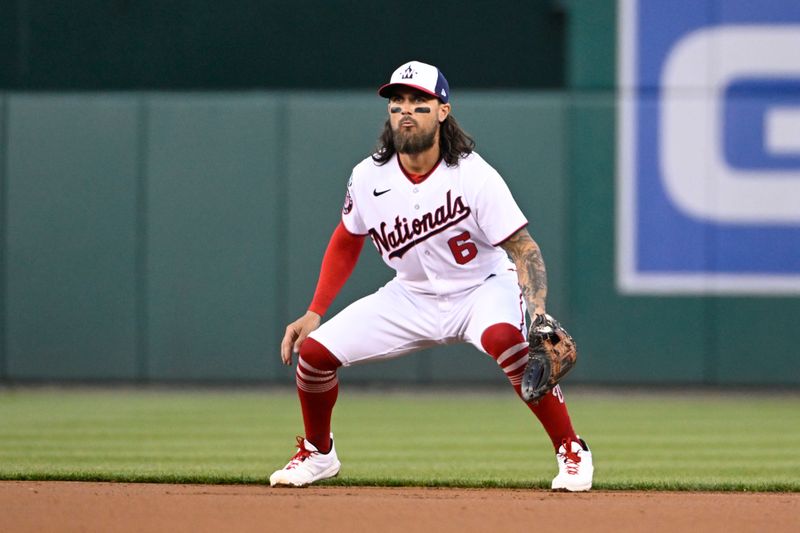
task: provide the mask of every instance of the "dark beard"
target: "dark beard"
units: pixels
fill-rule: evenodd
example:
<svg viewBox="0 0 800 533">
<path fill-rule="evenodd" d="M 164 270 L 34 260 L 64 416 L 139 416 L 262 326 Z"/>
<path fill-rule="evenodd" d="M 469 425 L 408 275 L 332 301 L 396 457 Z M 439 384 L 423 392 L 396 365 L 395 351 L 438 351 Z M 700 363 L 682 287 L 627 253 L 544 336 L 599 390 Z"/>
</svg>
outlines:
<svg viewBox="0 0 800 533">
<path fill-rule="evenodd" d="M 429 132 L 413 133 L 411 132 L 405 133 L 398 130 L 393 130 L 393 140 L 395 148 L 398 153 L 409 154 L 419 154 L 433 147 L 436 135 L 436 129 L 434 128 Z"/>
</svg>

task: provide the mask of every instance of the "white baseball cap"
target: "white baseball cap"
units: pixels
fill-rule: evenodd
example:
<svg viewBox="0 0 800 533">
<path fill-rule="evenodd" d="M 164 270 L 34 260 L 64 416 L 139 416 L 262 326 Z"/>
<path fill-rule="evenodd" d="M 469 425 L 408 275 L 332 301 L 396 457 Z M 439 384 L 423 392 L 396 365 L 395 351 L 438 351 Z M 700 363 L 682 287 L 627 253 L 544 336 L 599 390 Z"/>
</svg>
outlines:
<svg viewBox="0 0 800 533">
<path fill-rule="evenodd" d="M 386 97 L 390 96 L 392 88 L 400 85 L 414 88 L 437 98 L 443 103 L 448 103 L 449 99 L 449 86 L 447 81 L 441 71 L 435 66 L 417 61 L 410 61 L 397 68 L 393 73 L 388 83 L 380 87 L 378 92 L 380 96 Z"/>
</svg>

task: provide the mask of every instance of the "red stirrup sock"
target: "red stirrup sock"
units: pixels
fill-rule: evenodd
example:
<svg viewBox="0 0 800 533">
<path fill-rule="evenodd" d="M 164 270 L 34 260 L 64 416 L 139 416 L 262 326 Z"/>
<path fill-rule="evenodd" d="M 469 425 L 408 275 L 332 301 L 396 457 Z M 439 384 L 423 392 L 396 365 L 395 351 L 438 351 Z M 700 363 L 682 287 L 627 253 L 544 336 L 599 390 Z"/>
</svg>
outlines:
<svg viewBox="0 0 800 533">
<path fill-rule="evenodd" d="M 329 452 L 331 447 L 330 438 L 331 416 L 338 394 L 338 379 L 335 371 L 342 364 L 328 349 L 312 338 L 307 338 L 301 346 L 296 371 L 296 383 L 303 416 L 305 432 L 305 438 L 323 454 Z"/>
<path fill-rule="evenodd" d="M 481 343 L 485 351 L 491 355 L 496 361 L 508 378 L 517 394 L 521 398 L 521 383 L 528 353 L 528 345 L 522 332 L 513 325 L 506 323 L 499 323 L 491 326 L 484 331 L 481 338 Z M 562 439 L 569 438 L 577 439 L 559 385 L 550 392 L 535 405 L 526 404 L 539 420 L 551 439 L 556 450 L 561 445 Z"/>
<path fill-rule="evenodd" d="M 529 405 L 530 408 L 537 417 L 547 432 L 552 442 L 556 451 L 562 443 L 562 439 L 569 438 L 573 440 L 578 440 L 577 436 L 573 428 L 562 392 L 559 385 L 557 385 L 535 405 Z"/>
</svg>

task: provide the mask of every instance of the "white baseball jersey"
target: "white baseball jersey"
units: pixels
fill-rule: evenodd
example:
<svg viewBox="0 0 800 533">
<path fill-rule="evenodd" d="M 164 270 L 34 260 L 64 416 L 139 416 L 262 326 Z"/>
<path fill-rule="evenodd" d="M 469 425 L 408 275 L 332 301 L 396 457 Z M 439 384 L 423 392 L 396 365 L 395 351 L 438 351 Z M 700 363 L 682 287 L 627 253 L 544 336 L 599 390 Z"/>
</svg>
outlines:
<svg viewBox="0 0 800 533">
<path fill-rule="evenodd" d="M 495 246 L 526 225 L 527 221 L 498 172 L 474 152 L 450 168 L 442 161 L 422 183 L 415 184 L 404 174 L 397 157 L 380 167 L 369 157 L 355 167 L 349 182 L 342 218 L 344 226 L 352 234 L 369 235 L 385 263 L 397 272 L 396 279 L 412 292 L 436 295 L 455 294 L 477 287 L 492 274 L 514 267 L 504 250 Z"/>
</svg>

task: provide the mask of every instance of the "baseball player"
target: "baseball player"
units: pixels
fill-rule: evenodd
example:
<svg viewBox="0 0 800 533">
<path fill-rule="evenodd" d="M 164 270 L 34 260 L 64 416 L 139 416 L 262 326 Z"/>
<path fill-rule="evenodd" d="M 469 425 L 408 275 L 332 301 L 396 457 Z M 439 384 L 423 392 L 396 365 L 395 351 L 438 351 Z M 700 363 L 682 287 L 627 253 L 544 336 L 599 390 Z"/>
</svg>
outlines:
<svg viewBox="0 0 800 533">
<path fill-rule="evenodd" d="M 469 343 L 494 358 L 518 394 L 528 354 L 525 310 L 533 317 L 545 314 L 546 272 L 540 249 L 527 230 L 527 221 L 500 175 L 474 151 L 474 141 L 460 128 L 451 113 L 450 88 L 439 68 L 415 60 L 398 67 L 377 93 L 388 99 L 388 117 L 376 152 L 356 166 L 348 180 L 341 220 L 325 252 L 314 297 L 306 313 L 288 326 L 280 348 L 283 363 L 291 366 L 293 353 L 299 354 L 295 378 L 304 421 L 305 437 L 297 437 L 297 452 L 285 467 L 270 475 L 271 486 L 303 486 L 338 475 L 340 467 L 331 430 L 331 416 L 338 393 L 338 367 L 392 358 L 438 344 Z M 536 403 L 527 404 L 553 441 L 559 472 L 551 484 L 555 490 L 585 491 L 591 488 L 593 472 L 591 451 L 572 426 L 561 390 L 558 385 Z M 376 292 L 357 301 L 321 325 L 321 319 L 354 268 L 367 236 L 396 276 Z"/>
</svg>

